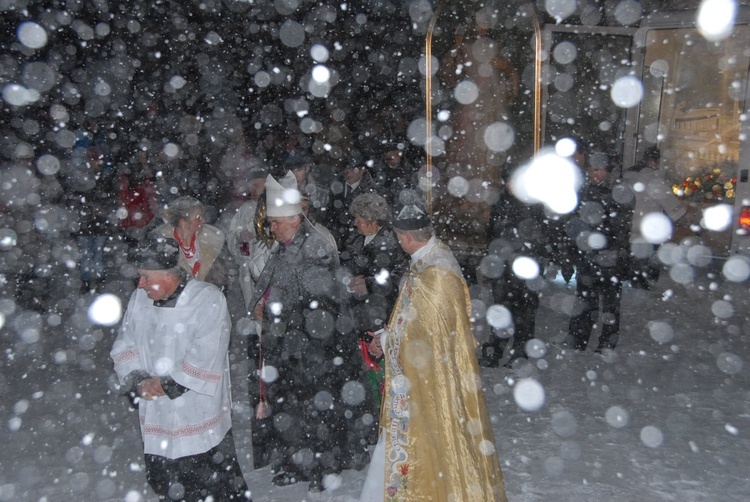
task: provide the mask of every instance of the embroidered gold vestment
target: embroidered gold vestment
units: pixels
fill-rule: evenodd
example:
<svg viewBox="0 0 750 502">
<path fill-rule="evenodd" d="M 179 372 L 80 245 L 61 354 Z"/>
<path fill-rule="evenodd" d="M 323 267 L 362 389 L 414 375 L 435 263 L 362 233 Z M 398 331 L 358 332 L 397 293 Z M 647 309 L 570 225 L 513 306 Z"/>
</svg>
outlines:
<svg viewBox="0 0 750 502">
<path fill-rule="evenodd" d="M 483 393 L 470 320 L 470 297 L 459 267 L 450 250 L 438 241 L 423 258 L 413 265 L 406 276 L 388 326 L 386 353 L 386 377 L 381 422 L 385 435 L 385 500 L 412 502 L 417 501 L 507 501 L 496 445 Z"/>
</svg>

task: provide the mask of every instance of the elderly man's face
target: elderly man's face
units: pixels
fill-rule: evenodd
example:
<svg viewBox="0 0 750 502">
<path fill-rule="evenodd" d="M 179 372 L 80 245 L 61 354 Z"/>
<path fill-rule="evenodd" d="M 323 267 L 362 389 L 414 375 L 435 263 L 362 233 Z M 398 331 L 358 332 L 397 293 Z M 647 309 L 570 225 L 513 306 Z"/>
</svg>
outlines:
<svg viewBox="0 0 750 502">
<path fill-rule="evenodd" d="M 366 169 L 362 167 L 348 167 L 343 170 L 343 175 L 347 184 L 352 185 L 360 181 L 364 175 Z"/>
<path fill-rule="evenodd" d="M 146 291 L 148 298 L 154 301 L 165 299 L 174 293 L 179 282 L 175 275 L 165 270 L 154 270 L 138 269 L 139 277 L 138 288 Z"/>
<path fill-rule="evenodd" d="M 285 243 L 291 240 L 299 229 L 301 225 L 301 219 L 299 215 L 284 217 L 267 217 L 271 232 L 274 234 L 274 239 L 281 243 Z"/>
</svg>

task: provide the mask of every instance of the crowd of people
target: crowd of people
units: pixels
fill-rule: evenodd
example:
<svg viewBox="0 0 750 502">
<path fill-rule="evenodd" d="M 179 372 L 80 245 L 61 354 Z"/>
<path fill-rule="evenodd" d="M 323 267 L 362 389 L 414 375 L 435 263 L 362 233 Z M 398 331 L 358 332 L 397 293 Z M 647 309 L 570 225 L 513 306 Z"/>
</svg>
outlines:
<svg viewBox="0 0 750 502">
<path fill-rule="evenodd" d="M 438 239 L 418 190 L 404 190 L 390 195 L 356 156 L 349 157 L 331 184 L 318 182 L 313 157 L 291 151 L 278 170 L 254 161 L 246 171 L 247 201 L 237 208 L 225 231 L 204 222 L 204 204 L 189 195 L 176 198 L 167 205 L 163 223 L 152 229 L 145 238 L 171 244 L 175 288 L 166 288 L 153 277 L 155 268 L 136 262 L 140 279 L 112 354 L 123 383 L 147 402 L 166 395 L 171 401 L 192 389 L 200 395 L 209 376 L 214 386 L 221 381 L 219 364 L 227 349 L 199 365 L 190 360 L 204 339 L 199 330 L 192 335 L 196 348 L 172 339 L 168 350 L 180 355 L 169 368 L 158 368 L 153 354 L 139 359 L 139 350 L 147 351 L 154 329 L 142 328 L 144 295 L 152 301 L 157 320 L 197 283 L 213 293 L 231 294 L 228 269 L 235 266 L 244 310 L 239 315 L 251 318 L 249 354 L 251 402 L 255 411 L 252 429 L 254 468 L 270 465 L 276 486 L 307 482 L 311 491 L 323 491 L 325 475 L 369 466 L 361 500 L 433 495 L 463 499 L 504 499 L 503 481 L 480 382 L 454 375 L 479 375 L 478 365 L 495 366 L 527 358 L 526 345 L 533 337 L 540 294 L 540 277 L 526 277 L 513 266 L 517 258 L 530 258 L 541 268 L 557 263 L 567 281 L 576 272 L 576 300 L 568 327 L 568 348 L 585 351 L 596 326 L 601 325 L 596 352 L 613 351 L 619 338 L 620 298 L 625 280 L 648 288 L 649 268 L 631 253 L 633 214 L 644 210 L 636 195 L 645 189 L 615 176 L 609 156 L 581 142 L 575 158 L 585 175 L 576 210 L 564 217 L 550 218 L 537 206 L 524 204 L 513 195 L 512 171 L 504 174 L 497 203 L 493 204 L 488 232 L 488 256 L 498 256 L 505 265 L 487 277 L 495 304 L 506 307 L 512 316 L 478 351 L 472 330 L 471 300 L 462 269 L 449 247 Z M 224 426 L 192 462 L 231 474 L 232 497 L 244 497 L 233 455 L 230 426 Z M 198 483 L 198 493 L 214 493 L 216 478 L 181 481 L 182 463 L 154 462 L 150 455 L 174 455 L 170 447 L 160 453 L 146 446 L 148 478 L 155 491 L 165 493 L 175 484 Z M 183 435 L 157 426 L 163 418 L 148 419 L 149 407 L 141 407 L 144 444 L 149 444 L 149 434 L 161 434 L 167 443 Z M 221 447 L 227 452 L 230 463 L 206 464 L 205 451 Z M 212 412 L 227 418 L 225 404 L 214 398 Z M 193 306 L 190 314 L 205 317 L 204 307 Z M 226 302 L 212 300 L 211 307 L 226 310 Z M 457 453 L 446 459 L 435 453 L 449 449 Z M 471 433 L 459 424 L 472 422 L 476 427 Z M 194 434 L 205 434 L 205 429 L 194 424 Z M 178 413 L 167 406 L 160 413 Z M 657 154 L 650 149 L 647 161 Z"/>
<path fill-rule="evenodd" d="M 477 365 L 513 367 L 518 359 L 527 359 L 527 343 L 533 338 L 544 273 L 529 279 L 514 268 L 516 258 L 531 258 L 542 270 L 556 263 L 567 282 L 576 273 L 576 301 L 569 321 L 567 346 L 574 350 L 586 350 L 594 331 L 600 331 L 596 352 L 612 351 L 617 345 L 623 281 L 647 289 L 659 270 L 641 223 L 647 214 L 660 210 L 675 221 L 686 213 L 658 184 L 658 149 L 649 149 L 643 161 L 618 177 L 609 156 L 579 140 L 576 159 L 585 177 L 575 212 L 551 218 L 538 206 L 524 204 L 513 195 L 512 169 L 506 169 L 500 179 L 497 201 L 489 208 L 486 255 L 503 264 L 490 273 L 481 266 L 473 271 L 438 244 L 418 188 L 419 162 L 402 149 L 384 149 L 380 159 L 351 150 L 336 166 L 322 168 L 315 155 L 295 145 L 271 162 L 260 158 L 247 148 L 232 148 L 221 162 L 231 181 L 224 207 L 217 207 L 217 200 L 174 180 L 141 148 L 124 162 L 112 153 L 94 121 L 75 143 L 69 174 L 57 188 L 51 184 L 45 195 L 69 200 L 66 206 L 77 209 L 71 228 L 77 245 L 71 252 L 82 295 L 105 291 L 108 276 L 127 262 L 138 270 L 138 288 L 131 299 L 113 355 L 122 382 L 143 405 L 139 406 L 149 482 L 157 494 L 216 493 L 217 485 L 233 487 L 220 497 L 243 498 L 247 489 L 235 460 L 228 403 L 222 399 L 227 342 L 235 326 L 248 336 L 249 386 L 254 413 L 252 433 L 254 467 L 271 466 L 277 486 L 307 481 L 311 490 L 323 490 L 325 475 L 370 466 L 364 498 L 405 490 L 456 490 L 447 474 L 441 487 L 434 482 L 435 473 L 461 467 L 419 460 L 430 453 L 410 442 L 441 450 L 446 442 L 465 445 L 493 443 L 481 396 L 434 376 L 429 357 L 477 374 Z M 491 291 L 491 303 L 508 309 L 510 322 L 494 328 L 476 359 L 472 337 L 461 337 L 442 347 L 417 338 L 420 329 L 464 333 L 457 311 L 470 307 L 467 285 L 482 282 Z M 451 416 L 476 418 L 485 437 L 462 438 L 459 430 L 441 438 L 415 439 L 437 417 L 421 417 L 427 408 L 420 400 L 450 402 Z M 492 462 L 478 466 L 476 484 L 499 500 L 503 476 Z M 158 268 L 143 261 L 144 245 L 168 243 L 174 266 Z M 216 319 L 211 360 L 191 360 L 207 341 L 190 320 Z M 408 315 L 457 302 L 449 319 L 445 310 L 424 315 L 439 326 L 417 329 Z M 430 284 L 431 275 L 422 276 L 426 262 L 445 270 L 458 284 Z M 183 416 L 173 401 L 182 398 L 202 403 L 204 415 Z M 433 381 L 423 396 L 410 386 L 409 393 L 398 392 L 398 384 Z M 173 332 L 154 350 L 156 326 L 166 326 Z M 179 439 L 189 446 L 162 446 Z M 467 458 L 487 460 L 466 449 Z M 212 463 L 218 451 L 227 462 Z M 217 482 L 217 469 L 230 475 Z M 127 252 L 113 258 L 113 247 Z M 42 294 L 32 296 L 42 309 Z M 206 306 L 189 303 L 205 297 Z"/>
<path fill-rule="evenodd" d="M 112 253 L 115 246 L 137 256 L 145 242 L 171 242 L 177 274 L 153 280 L 149 267 L 138 265 L 139 291 L 131 300 L 118 343 L 132 346 L 112 352 L 124 384 L 145 400 L 173 399 L 209 388 L 216 397 L 223 375 L 221 349 L 210 363 L 184 360 L 181 367 L 157 368 L 159 354 L 134 358 L 146 365 L 130 372 L 124 361 L 150 346 L 153 330 L 130 316 L 132 311 L 155 309 L 149 323 L 187 326 L 174 309 L 197 283 L 211 284 L 211 295 L 231 300 L 217 307 L 229 316 L 228 330 L 240 325 L 248 337 L 249 385 L 255 416 L 252 433 L 255 468 L 271 465 L 275 483 L 282 486 L 303 481 L 321 491 L 326 474 L 372 466 L 370 451 L 384 436 L 382 426 L 406 430 L 404 423 L 390 423 L 404 396 L 393 391 L 393 382 L 409 377 L 402 358 L 388 359 L 402 350 L 397 313 L 406 294 L 412 303 L 419 253 L 408 246 L 397 222 L 411 219 L 421 200 L 417 178 L 420 162 L 402 148 L 384 148 L 379 159 L 351 150 L 336 166 L 323 168 L 314 155 L 294 145 L 272 162 L 261 159 L 246 147 L 227 150 L 221 169 L 232 175 L 224 207 L 217 207 L 217 199 L 200 195 L 211 188 L 174 181 L 146 149 L 137 149 L 125 160 L 113 155 L 96 122 L 90 122 L 74 144 L 70 168 L 60 184 L 36 189 L 45 197 L 67 200 L 66 207 L 77 208 L 70 227 L 77 246 L 69 250 L 82 294 L 105 291 L 107 278 L 127 260 Z M 513 367 L 517 360 L 527 359 L 527 343 L 533 338 L 544 269 L 556 264 L 567 282 L 576 273 L 576 301 L 569 321 L 567 347 L 586 351 L 594 332 L 600 332 L 595 351 L 607 353 L 618 344 L 622 283 L 648 288 L 658 275 L 653 245 L 644 234 L 643 217 L 657 210 L 676 220 L 685 216 L 685 209 L 658 180 L 659 149 L 649 148 L 642 162 L 618 176 L 610 157 L 579 140 L 576 159 L 585 177 L 575 212 L 552 218 L 539 206 L 523 204 L 513 194 L 512 169 L 506 169 L 499 181 L 498 199 L 489 210 L 486 254 L 503 264 L 492 272 L 437 261 L 469 287 L 481 281 L 491 292 L 490 303 L 508 309 L 510 322 L 494 327 L 477 360 L 459 364 Z M 218 451 L 234 451 L 224 402 L 211 401 L 204 421 L 225 424 L 198 430 L 195 448 L 159 450 L 147 445 L 145 451 L 150 483 L 159 494 L 177 482 L 189 491 L 197 488 L 175 474 L 187 470 L 212 471 L 210 457 Z M 183 429 L 165 432 L 159 425 L 165 413 L 181 414 L 145 404 L 139 411 L 142 417 L 159 415 L 144 432 L 144 445 L 151 444 L 148 434 L 183 437 Z M 543 270 L 535 279 L 522 276 L 513 266 L 517 258 L 530 258 Z M 197 331 L 194 345 L 163 346 L 168 353 L 202 351 Z M 418 464 L 405 460 L 383 466 L 383 473 L 414 468 Z M 376 481 L 393 492 L 403 482 L 402 475 Z M 43 309 L 44 286 L 29 296 L 32 308 Z M 167 303 L 146 294 L 153 287 L 169 290 Z M 165 463 L 159 456 L 174 460 L 185 454 L 198 464 Z M 490 465 L 488 487 L 501 477 Z M 204 317 L 203 308 L 189 307 L 190 316 Z M 435 236 L 432 229 L 417 241 L 424 244 Z M 214 489 L 206 477 L 197 491 Z M 388 448 L 409 436 L 389 438 Z M 238 473 L 232 462 L 218 468 Z M 471 414 L 481 417 L 480 398 Z M 429 397 L 454 402 L 449 394 Z M 44 280 L 37 267 L 27 273 Z M 390 463 L 396 454 L 388 449 L 385 455 Z M 227 333 L 214 335 L 223 345 Z M 426 368 L 418 365 L 417 374 L 424 376 Z M 235 482 L 238 495 L 244 486 Z"/>
<path fill-rule="evenodd" d="M 191 196 L 181 196 L 167 204 L 163 220 L 134 245 L 132 264 L 140 277 L 111 354 L 124 389 L 145 404 L 139 406 L 149 484 L 161 496 L 201 497 L 210 494 L 222 500 L 242 500 L 249 496 L 236 464 L 228 402 L 220 395 L 226 372 L 227 332 L 232 319 L 222 294 L 234 294 L 227 280 L 231 262 L 237 267 L 244 315 L 253 320 L 249 348 L 251 402 L 255 410 L 252 428 L 254 468 L 270 465 L 278 487 L 308 481 L 310 491 L 322 491 L 326 475 L 371 466 L 361 500 L 382 500 L 396 493 L 404 497 L 431 495 L 504 500 L 503 480 L 480 382 L 450 377 L 464 372 L 480 375 L 470 320 L 471 303 L 462 272 L 450 249 L 436 238 L 430 219 L 416 189 L 391 195 L 376 184 L 366 164 L 353 155 L 343 164 L 340 175 L 325 187 L 315 181 L 313 158 L 292 151 L 278 170 L 255 164 L 248 171 L 248 199 L 236 211 L 225 231 L 206 223 L 204 204 Z M 187 417 L 180 399 L 189 397 L 207 411 Z M 453 423 L 442 436 L 423 434 L 449 419 Z M 215 344 L 209 352 L 202 345 L 210 341 L 201 326 L 210 321 Z M 443 460 L 434 455 L 452 444 L 458 457 Z M 157 326 L 164 323 L 173 334 L 166 337 Z M 429 343 L 436 334 L 442 340 L 438 346 Z M 434 303 L 438 295 L 448 303 Z M 182 442 L 194 447 L 178 449 Z M 219 447 L 221 462 L 214 461 Z"/>
<path fill-rule="evenodd" d="M 465 497 L 491 493 L 494 500 L 502 500 L 502 478 L 480 387 L 441 378 L 446 364 L 459 373 L 478 374 L 478 366 L 512 366 L 527 357 L 527 343 L 533 338 L 545 267 L 558 266 L 567 282 L 576 273 L 576 301 L 571 313 L 566 344 L 570 349 L 586 351 L 594 331 L 599 332 L 596 351 L 605 353 L 617 347 L 623 282 L 646 288 L 657 278 L 652 247 L 642 227 L 644 216 L 658 209 L 674 220 L 684 217 L 685 209 L 665 194 L 658 182 L 658 149 L 649 149 L 643 161 L 618 177 L 609 156 L 580 140 L 575 158 L 586 177 L 574 212 L 552 218 L 538 206 L 524 204 L 513 195 L 512 169 L 505 170 L 499 182 L 498 198 L 489 211 L 486 254 L 503 264 L 490 272 L 483 267 L 469 271 L 436 236 L 417 184 L 418 164 L 397 149 L 384 152 L 380 163 L 352 150 L 333 171 L 321 168 L 314 155 L 297 148 L 287 150 L 278 162 L 265 162 L 244 148 L 228 151 L 223 168 L 232 173 L 231 199 L 223 209 L 203 202 L 200 193 L 167 181 L 144 150 L 117 167 L 94 123 L 73 148 L 79 175 L 56 192 L 80 209 L 74 228 L 80 289 L 83 294 L 106 291 L 107 255 L 115 244 L 124 248 L 138 280 L 112 354 L 123 385 L 139 402 L 147 478 L 154 491 L 167 498 L 199 493 L 240 500 L 248 493 L 235 458 L 226 388 L 227 348 L 233 326 L 241 325 L 248 338 L 249 386 L 254 414 L 252 433 L 254 468 L 270 466 L 277 486 L 307 481 L 311 490 L 323 490 L 326 475 L 370 466 L 362 500 L 382 500 L 383 494 L 454 493 L 465 484 L 467 464 L 476 477 Z M 470 301 L 465 277 L 489 287 L 491 302 L 510 311 L 509 323 L 494 327 L 477 360 L 470 322 Z M 477 421 L 481 434 L 464 437 L 460 427 L 438 437 L 423 438 L 420 433 L 444 422 L 427 403 L 446 402 L 451 416 Z M 430 451 L 442 451 L 448 442 L 464 449 L 455 465 L 430 457 Z M 543 272 L 531 278 L 518 273 L 513 264 L 520 258 L 531 258 Z M 430 333 L 462 334 L 443 346 Z M 155 243 L 169 251 L 167 260 L 153 261 Z M 205 411 L 185 415 L 180 398 Z M 479 444 L 493 445 L 491 454 L 471 450 Z M 201 325 L 211 318 L 211 336 Z"/>
</svg>

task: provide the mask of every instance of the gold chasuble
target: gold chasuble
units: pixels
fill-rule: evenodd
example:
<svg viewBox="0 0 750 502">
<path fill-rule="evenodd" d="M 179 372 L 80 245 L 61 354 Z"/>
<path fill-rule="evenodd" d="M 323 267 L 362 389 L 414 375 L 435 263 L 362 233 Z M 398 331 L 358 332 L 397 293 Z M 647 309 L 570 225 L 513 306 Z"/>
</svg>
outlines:
<svg viewBox="0 0 750 502">
<path fill-rule="evenodd" d="M 483 393 L 470 320 L 470 297 L 459 267 L 451 251 L 438 240 L 421 259 L 413 265 L 403 282 L 397 302 L 389 322 L 386 349 L 386 376 L 381 423 L 385 436 L 385 500 L 395 502 L 436 501 L 467 502 L 506 501 L 503 479 L 492 429 Z"/>
</svg>

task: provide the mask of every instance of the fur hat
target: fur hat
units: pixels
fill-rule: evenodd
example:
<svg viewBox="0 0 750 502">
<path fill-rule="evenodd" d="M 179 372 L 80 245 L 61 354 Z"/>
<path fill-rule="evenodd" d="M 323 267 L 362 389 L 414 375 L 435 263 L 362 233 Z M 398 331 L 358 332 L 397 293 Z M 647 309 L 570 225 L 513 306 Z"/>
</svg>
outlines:
<svg viewBox="0 0 750 502">
<path fill-rule="evenodd" d="M 286 175 L 282 179 L 278 181 L 270 174 L 266 177 L 266 196 L 267 216 L 274 217 L 278 217 L 293 216 L 302 213 L 301 200 L 301 195 L 297 188 L 297 184 L 296 179 L 291 171 L 287 171 Z"/>
</svg>

